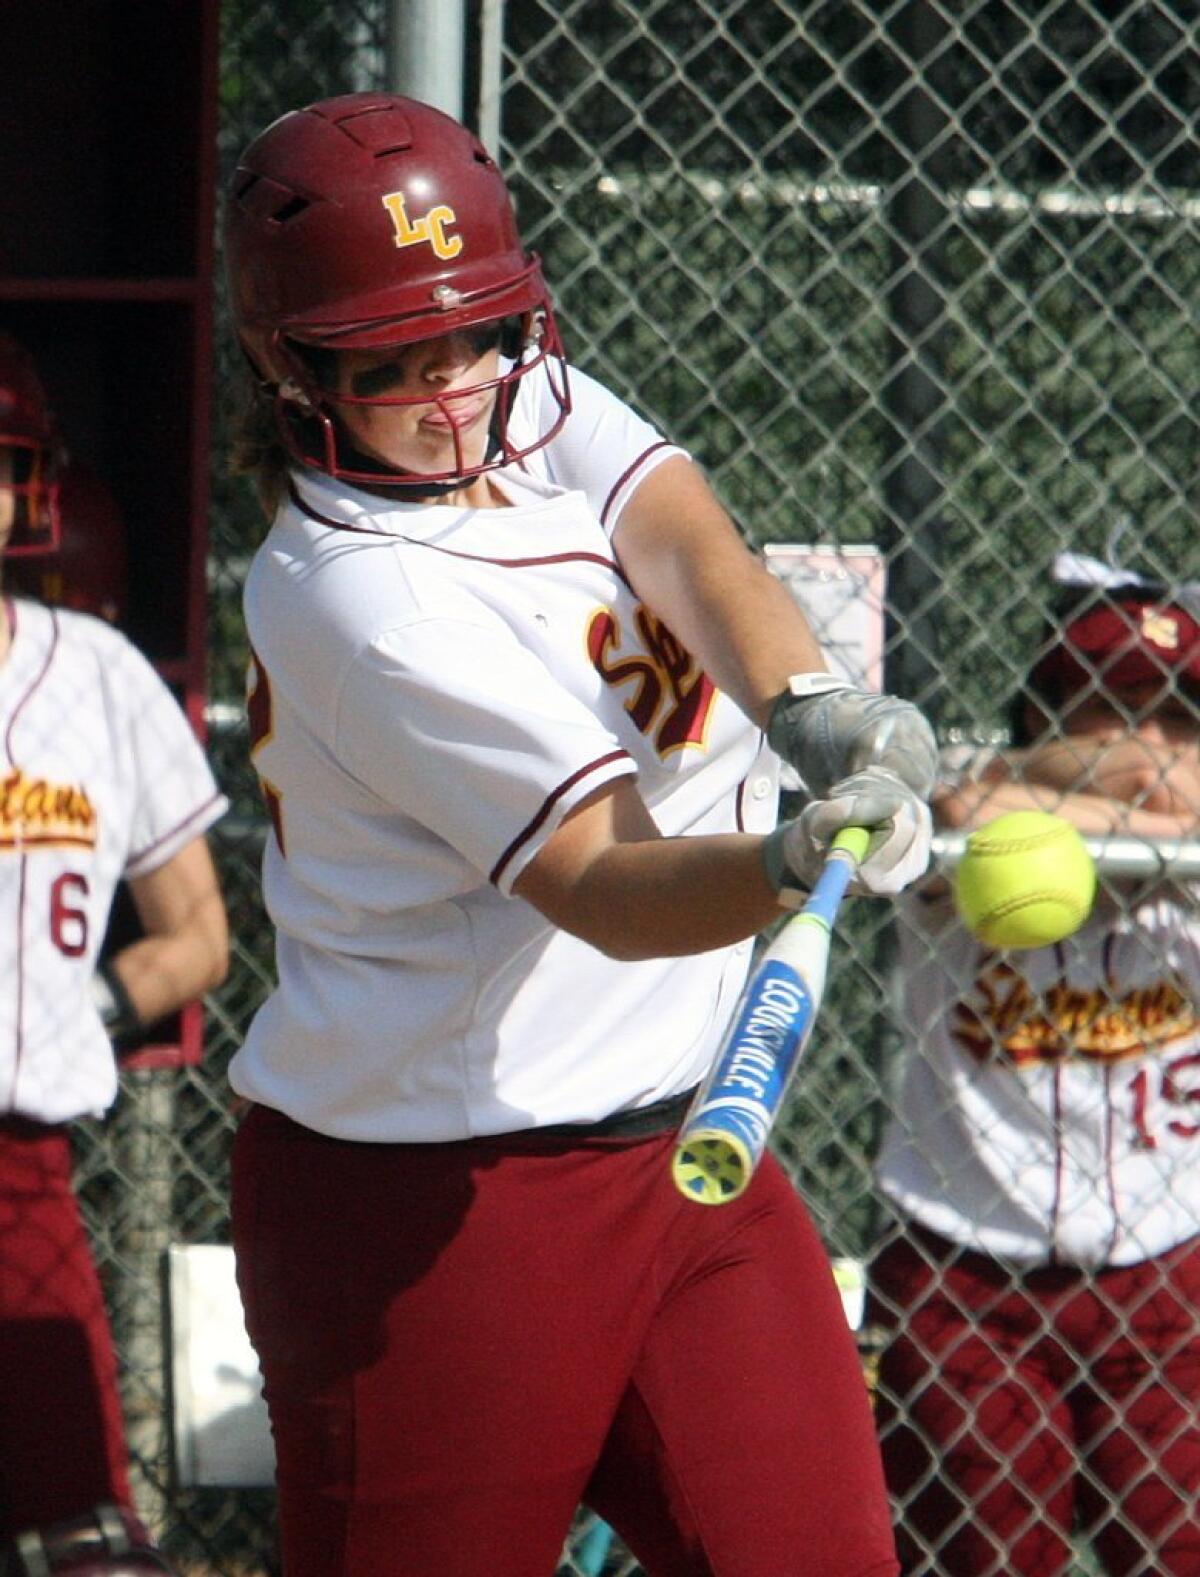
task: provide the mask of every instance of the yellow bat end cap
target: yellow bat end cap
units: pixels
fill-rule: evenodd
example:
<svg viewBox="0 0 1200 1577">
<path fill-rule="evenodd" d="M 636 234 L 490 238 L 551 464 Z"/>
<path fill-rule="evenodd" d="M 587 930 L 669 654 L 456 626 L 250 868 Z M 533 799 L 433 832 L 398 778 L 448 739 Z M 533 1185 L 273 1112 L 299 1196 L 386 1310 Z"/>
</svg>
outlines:
<svg viewBox="0 0 1200 1577">
<path fill-rule="evenodd" d="M 676 1187 L 684 1197 L 703 1204 L 716 1205 L 727 1203 L 743 1193 L 749 1182 L 752 1169 L 749 1152 L 728 1134 L 702 1132 L 680 1143 L 673 1158 L 672 1173 Z"/>
</svg>

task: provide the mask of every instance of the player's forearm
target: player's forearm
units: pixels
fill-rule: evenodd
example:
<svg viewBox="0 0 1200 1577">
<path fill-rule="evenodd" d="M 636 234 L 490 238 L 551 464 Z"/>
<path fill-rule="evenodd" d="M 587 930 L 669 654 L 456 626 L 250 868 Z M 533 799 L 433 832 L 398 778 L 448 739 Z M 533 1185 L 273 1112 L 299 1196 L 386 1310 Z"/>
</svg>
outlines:
<svg viewBox="0 0 1200 1577">
<path fill-rule="evenodd" d="M 768 883 L 762 866 L 761 838 L 741 833 L 614 846 L 591 868 L 580 895 L 592 934 L 585 938 L 611 956 L 627 959 L 690 955 L 733 944 L 755 935 L 780 914 L 777 894 Z"/>
<path fill-rule="evenodd" d="M 1139 737 L 1085 746 L 1081 752 L 1075 740 L 1068 739 L 1055 746 L 1031 751 L 1027 771 L 1038 782 L 1063 781 L 1065 786 L 1119 800 L 1146 812 L 1155 812 L 1194 823 L 1200 815 L 1200 770 L 1194 750 L 1178 750 Z M 1067 778 L 1072 754 L 1080 769 L 1074 781 Z"/>
<path fill-rule="evenodd" d="M 218 897 L 201 907 L 188 925 L 173 933 L 145 936 L 123 948 L 110 962 L 125 989 L 140 1024 L 148 1026 L 222 983 L 228 968 L 228 946 L 223 905 Z"/>
<path fill-rule="evenodd" d="M 672 610 L 661 615 L 688 650 L 694 652 L 706 673 L 759 727 L 766 727 L 772 705 L 793 674 L 825 671 L 827 664 L 814 637 L 787 589 L 754 558 L 740 562 L 683 564 L 673 573 L 669 597 L 661 594 Z"/>
<path fill-rule="evenodd" d="M 1118 799 L 1132 805 L 1142 804 L 1153 810 L 1172 810 L 1165 787 L 1175 765 L 1172 753 L 1140 739 L 1102 740 L 1069 736 L 1002 757 L 1008 775 L 1021 781 Z"/>
<path fill-rule="evenodd" d="M 1118 835 L 1173 840 L 1192 835 L 1187 819 L 1132 806 L 1123 800 L 1097 794 L 1070 792 L 1033 783 L 999 781 L 966 785 L 951 792 L 939 794 L 933 802 L 936 822 L 945 828 L 969 830 L 1014 810 L 1040 810 L 1064 816 L 1085 835 L 1099 837 Z"/>
<path fill-rule="evenodd" d="M 555 923 L 611 957 L 626 960 L 689 955 L 727 946 L 757 934 L 780 913 L 777 897 L 763 872 L 760 838 L 746 833 L 614 843 L 603 849 L 569 882 L 539 883 L 536 874 L 519 879 L 516 890 Z"/>
<path fill-rule="evenodd" d="M 145 934 L 111 960 L 140 1022 L 146 1025 L 174 1011 L 222 982 L 228 966 L 229 941 L 226 913 L 212 861 L 203 836 L 186 845 L 158 869 L 130 880 L 130 890 Z"/>
<path fill-rule="evenodd" d="M 761 726 L 765 725 L 770 706 L 792 674 L 824 670 L 826 666 L 819 644 L 789 592 L 745 545 L 696 466 L 680 458 L 661 465 L 640 486 L 623 513 L 613 542 L 637 595 L 658 615 L 714 682 Z"/>
</svg>

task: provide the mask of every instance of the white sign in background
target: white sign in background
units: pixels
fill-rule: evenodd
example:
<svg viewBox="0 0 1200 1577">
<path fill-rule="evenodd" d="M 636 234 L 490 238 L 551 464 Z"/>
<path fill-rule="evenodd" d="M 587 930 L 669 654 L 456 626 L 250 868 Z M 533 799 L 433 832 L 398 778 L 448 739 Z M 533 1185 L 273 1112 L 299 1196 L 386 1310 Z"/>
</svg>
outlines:
<svg viewBox="0 0 1200 1577">
<path fill-rule="evenodd" d="M 807 617 L 831 670 L 865 689 L 882 691 L 886 570 L 881 550 L 869 545 L 836 546 L 771 543 L 763 546 L 765 565 L 786 585 Z"/>
<path fill-rule="evenodd" d="M 172 1369 L 172 1422 L 174 1461 L 178 1482 L 185 1486 L 244 1487 L 270 1486 L 274 1481 L 274 1454 L 257 1360 L 247 1336 L 236 1282 L 232 1247 L 224 1245 L 172 1246 L 168 1251 L 169 1310 Z"/>
</svg>

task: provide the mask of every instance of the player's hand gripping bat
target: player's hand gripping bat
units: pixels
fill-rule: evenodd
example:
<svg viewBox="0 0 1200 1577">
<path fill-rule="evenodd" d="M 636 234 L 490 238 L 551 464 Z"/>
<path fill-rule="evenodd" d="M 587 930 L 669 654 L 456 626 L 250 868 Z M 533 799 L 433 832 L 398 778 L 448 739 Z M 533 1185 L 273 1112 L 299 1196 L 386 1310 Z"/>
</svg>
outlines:
<svg viewBox="0 0 1200 1577">
<path fill-rule="evenodd" d="M 805 904 L 784 926 L 761 959 L 740 1000 L 725 1041 L 680 1130 L 672 1165 L 675 1184 L 685 1197 L 712 1206 L 730 1201 L 744 1192 L 763 1153 L 789 1083 L 812 1030 L 823 993 L 834 922 L 847 887 L 868 848 L 870 833 L 862 827 L 845 827 L 834 837 L 823 870 Z"/>
</svg>

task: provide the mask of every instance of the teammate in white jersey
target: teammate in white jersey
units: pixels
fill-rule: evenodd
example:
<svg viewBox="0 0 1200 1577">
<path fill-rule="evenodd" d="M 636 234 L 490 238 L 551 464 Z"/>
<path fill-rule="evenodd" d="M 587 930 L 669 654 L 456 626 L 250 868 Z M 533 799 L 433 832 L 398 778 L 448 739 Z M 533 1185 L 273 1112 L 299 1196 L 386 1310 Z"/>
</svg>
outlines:
<svg viewBox="0 0 1200 1577">
<path fill-rule="evenodd" d="M 225 806 L 189 724 L 167 689 L 127 639 L 98 618 L 8 596 L 0 601 L 0 1242 L 0 1569 L 10 1574 L 163 1572 L 168 1569 L 133 1514 L 115 1360 L 101 1292 L 72 1189 L 68 1123 L 107 1111 L 118 1090 L 111 1034 L 134 1033 L 221 980 L 228 956 L 225 913 L 203 834 Z M 37 372 L 24 349 L 0 334 L 0 556 L 53 552 L 58 536 L 60 445 Z M 115 892 L 126 880 L 145 933 L 96 968 Z"/>
<path fill-rule="evenodd" d="M 1200 1572 L 1200 1325 L 1200 1077 L 1200 886 L 1160 881 L 1105 880 L 1086 926 L 1058 946 L 997 954 L 972 941 L 943 892 L 905 895 L 902 955 L 906 1021 L 913 1038 L 877 1171 L 904 1229 L 873 1266 L 875 1317 L 895 1331 L 882 1362 L 880 1424 L 889 1483 L 903 1511 L 902 1559 L 909 1570 L 1046 1577 L 1072 1569 L 1073 1524 L 1109 1572 Z M 967 770 L 934 801 L 944 824 L 969 828 L 1012 808 L 1052 808 L 1092 835 L 1119 833 L 1149 840 L 1195 839 L 1200 831 L 1200 624 L 1161 587 L 1132 583 L 1070 595 L 1016 712 L 1020 748 Z"/>
<path fill-rule="evenodd" d="M 829 1577 L 894 1571 L 890 1522 L 861 1378 L 821 1244 L 778 1167 L 766 1165 L 743 1200 L 717 1214 L 680 1201 L 668 1176 L 672 1135 L 732 1013 L 754 935 L 813 874 L 834 828 L 856 819 L 881 827 L 863 888 L 895 892 L 926 863 L 933 737 L 915 708 L 832 681 L 793 601 L 748 552 L 691 461 L 564 360 L 538 262 L 521 249 L 504 183 L 482 146 L 453 120 L 408 99 L 354 94 L 284 116 L 244 153 L 230 192 L 227 256 L 239 336 L 261 380 L 251 446 L 274 523 L 246 583 L 252 748 L 274 828 L 265 857 L 265 896 L 278 932 L 279 983 L 230 1068 L 234 1088 L 255 1103 L 234 1147 L 234 1238 L 249 1329 L 260 1356 L 276 1445 L 284 1569 L 292 1576 L 549 1577 L 581 1499 L 609 1518 L 652 1573 L 769 1577 L 804 1565 Z M 763 749 L 763 728 L 803 769 L 814 801 L 775 834 L 775 758 Z"/>
</svg>

